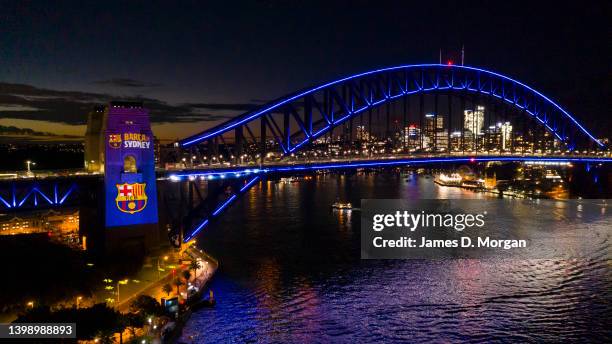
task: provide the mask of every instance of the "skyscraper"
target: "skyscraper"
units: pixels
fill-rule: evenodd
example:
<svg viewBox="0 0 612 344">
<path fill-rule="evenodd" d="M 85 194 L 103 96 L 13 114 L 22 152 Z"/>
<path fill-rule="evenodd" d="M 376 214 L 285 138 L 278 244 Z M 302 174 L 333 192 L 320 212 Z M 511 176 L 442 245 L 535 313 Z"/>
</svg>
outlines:
<svg viewBox="0 0 612 344">
<path fill-rule="evenodd" d="M 478 105 L 476 110 L 472 110 L 468 109 L 464 110 L 464 129 L 471 132 L 474 136 L 482 133 L 484 122 L 484 115 L 485 107 Z"/>
<path fill-rule="evenodd" d="M 444 117 L 431 113 L 425 115 L 424 135 L 424 139 L 429 143 L 427 145 L 423 144 L 427 148 L 434 148 L 434 144 L 436 149 L 446 148 L 447 144 L 447 135 L 444 129 Z"/>
<path fill-rule="evenodd" d="M 361 125 L 356 127 L 356 137 L 358 141 L 363 142 L 367 142 L 370 140 L 370 136 L 368 132 L 365 127 L 366 126 Z"/>
<path fill-rule="evenodd" d="M 420 140 L 421 130 L 414 124 L 412 124 L 407 127 L 404 128 L 404 139 L 409 150 L 413 151 L 419 148 L 420 144 Z"/>
<path fill-rule="evenodd" d="M 479 144 L 479 136 L 483 134 L 484 116 L 485 106 L 478 105 L 475 110 L 468 109 L 464 110 L 464 143 L 466 147 L 472 149 L 477 150 L 481 144 Z"/>
<path fill-rule="evenodd" d="M 502 149 L 505 150 L 510 149 L 511 145 L 512 131 L 513 128 L 510 122 L 507 122 L 503 123 L 498 123 L 499 128 L 500 127 L 502 138 Z"/>
</svg>

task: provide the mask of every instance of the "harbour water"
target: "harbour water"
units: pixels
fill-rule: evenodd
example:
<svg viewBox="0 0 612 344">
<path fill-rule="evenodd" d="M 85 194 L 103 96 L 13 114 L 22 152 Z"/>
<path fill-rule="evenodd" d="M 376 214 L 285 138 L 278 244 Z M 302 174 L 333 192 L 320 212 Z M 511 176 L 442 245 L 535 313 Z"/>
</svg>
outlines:
<svg viewBox="0 0 612 344">
<path fill-rule="evenodd" d="M 462 189 L 436 185 L 431 178 L 417 177 L 409 178 L 394 172 L 349 175 L 329 174 L 296 183 L 259 183 L 227 210 L 217 223 L 200 234 L 197 244 L 220 260 L 220 267 L 211 285 L 217 300 L 216 308 L 196 311 L 183 331 L 181 341 L 203 343 L 253 342 L 270 343 L 290 342 L 294 343 L 419 342 L 480 342 L 503 341 L 525 342 L 610 341 L 609 325 L 612 321 L 612 273 L 610 267 L 610 247 L 609 208 L 602 208 L 602 220 L 588 224 L 598 239 L 583 243 L 577 235 L 576 245 L 589 245 L 594 253 L 587 259 L 500 259 L 398 260 L 360 260 L 360 212 L 332 211 L 329 205 L 338 199 L 358 205 L 363 198 L 457 199 L 487 198 L 492 196 Z M 559 221 L 549 224 L 568 237 L 573 234 L 570 221 Z"/>
</svg>

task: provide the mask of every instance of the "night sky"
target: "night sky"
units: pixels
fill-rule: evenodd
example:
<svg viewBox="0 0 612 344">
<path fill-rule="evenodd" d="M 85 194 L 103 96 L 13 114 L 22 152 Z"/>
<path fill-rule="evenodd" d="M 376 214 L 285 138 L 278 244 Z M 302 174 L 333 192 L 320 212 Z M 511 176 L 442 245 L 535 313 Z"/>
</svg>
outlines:
<svg viewBox="0 0 612 344">
<path fill-rule="evenodd" d="M 599 136 L 610 136 L 611 80 L 610 68 L 612 7 L 610 1 L 521 3 L 517 1 L 468 2 L 404 1 L 294 1 L 136 2 L 78 1 L 74 2 L 22 1 L 2 1 L 0 10 L 0 125 L 11 125 L 60 134 L 82 134 L 87 113 L 94 103 L 104 103 L 117 98 L 140 98 L 152 110 L 155 134 L 166 139 L 181 138 L 293 91 L 353 73 L 394 65 L 437 62 L 440 47 L 446 60 L 458 61 L 461 46 L 465 44 L 466 64 L 493 70 L 517 79 L 541 91 L 567 108 Z"/>
</svg>

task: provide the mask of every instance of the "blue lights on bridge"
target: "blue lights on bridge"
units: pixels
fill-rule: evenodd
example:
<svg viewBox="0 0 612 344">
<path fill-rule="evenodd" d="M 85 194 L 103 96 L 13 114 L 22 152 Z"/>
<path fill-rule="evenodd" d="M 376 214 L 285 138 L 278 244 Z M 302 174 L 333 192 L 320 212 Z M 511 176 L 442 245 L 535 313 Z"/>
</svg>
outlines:
<svg viewBox="0 0 612 344">
<path fill-rule="evenodd" d="M 591 158 L 569 157 L 544 157 L 512 156 L 473 156 L 471 157 L 445 157 L 415 158 L 372 160 L 303 164 L 268 166 L 257 169 L 245 168 L 225 169 L 221 171 L 215 170 L 205 170 L 183 171 L 178 173 L 174 173 L 169 176 L 169 180 L 178 181 L 188 178 L 200 178 L 210 180 L 218 178 L 236 178 L 254 174 L 259 175 L 275 173 L 282 173 L 299 172 L 332 169 L 357 168 L 370 168 L 419 164 L 446 163 L 469 163 L 495 161 L 524 162 L 595 163 L 612 163 L 612 158 Z"/>
<path fill-rule="evenodd" d="M 181 141 L 180 145 L 184 147 L 221 135 L 230 130 L 244 125 L 253 120 L 270 113 L 274 110 L 278 110 L 283 106 L 318 91 L 356 79 L 376 74 L 404 70 L 415 70 L 430 68 L 441 71 L 456 70 L 471 71 L 478 74 L 477 88 L 470 87 L 472 83 L 466 80 L 457 82 L 459 86 L 455 86 L 454 73 L 451 80 L 445 80 L 446 85 L 440 85 L 440 79 L 436 80 L 432 87 L 427 88 L 422 79 L 416 90 L 409 90 L 406 84 L 405 88 L 400 86 L 401 90 L 400 94 L 392 95 L 390 91 L 380 100 L 364 99 L 367 104 L 359 109 L 346 109 L 346 114 L 339 119 L 325 118 L 327 126 L 312 134 L 303 128 L 306 138 L 292 147 L 279 144 L 285 154 L 292 152 L 326 132 L 332 127 L 370 108 L 396 98 L 416 93 L 437 90 L 466 90 L 490 95 L 503 100 L 509 104 L 523 110 L 536 119 L 560 140 L 566 142 L 565 138 L 560 135 L 557 130 L 549 125 L 546 118 L 542 120 L 538 115 L 539 109 L 533 111 L 529 109 L 530 105 L 525 96 L 522 105 L 517 98 L 516 86 L 531 93 L 547 104 L 556 109 L 567 118 L 585 134 L 589 139 L 601 147 L 605 146 L 598 140 L 567 111 L 558 104 L 538 91 L 517 80 L 498 73 L 475 67 L 439 64 L 419 64 L 415 65 L 406 65 L 379 69 L 353 75 L 308 89 L 295 94 L 284 97 L 272 102 L 268 105 L 222 124 L 216 127 Z M 496 93 L 497 89 L 494 90 L 492 80 L 490 89 L 485 89 L 481 83 L 480 78 L 480 73 L 497 78 L 501 81 L 501 94 Z M 504 82 L 511 83 L 515 92 L 510 95 L 506 94 L 504 87 Z"/>
<path fill-rule="evenodd" d="M 38 182 L 29 183 L 19 182 L 20 188 L 18 189 L 15 182 L 9 183 L 8 191 L 9 197 L 3 197 L 0 193 L 0 205 L 3 205 L 7 209 L 13 209 L 32 208 L 62 206 L 77 188 L 76 183 L 72 183 L 63 193 L 59 191 L 58 184 L 54 183 L 50 192 L 45 193 Z M 39 198 L 45 201 L 40 203 Z"/>
<path fill-rule="evenodd" d="M 251 186 L 257 182 L 261 178 L 259 176 L 255 176 L 255 177 L 249 180 L 238 192 L 233 194 L 219 205 L 212 213 L 211 217 L 216 217 L 236 199 L 237 199 L 238 195 L 248 190 Z M 210 219 L 207 218 L 202 221 L 193 229 L 189 235 L 184 238 L 184 242 L 188 242 L 203 229 L 210 223 Z"/>
</svg>

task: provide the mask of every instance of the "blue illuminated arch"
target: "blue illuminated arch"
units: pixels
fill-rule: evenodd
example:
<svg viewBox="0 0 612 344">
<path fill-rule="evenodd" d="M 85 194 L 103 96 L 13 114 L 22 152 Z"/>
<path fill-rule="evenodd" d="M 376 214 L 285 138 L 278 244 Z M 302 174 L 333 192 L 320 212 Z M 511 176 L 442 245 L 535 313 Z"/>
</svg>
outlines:
<svg viewBox="0 0 612 344">
<path fill-rule="evenodd" d="M 253 110 L 212 128 L 187 138 L 179 142 L 181 147 L 186 147 L 214 138 L 272 113 L 280 111 L 287 106 L 303 104 L 304 100 L 320 92 L 332 92 L 336 88 L 342 86 L 351 86 L 351 98 L 355 83 L 373 78 L 386 79 L 381 86 L 383 96 L 379 99 L 364 97 L 366 105 L 355 109 L 348 106 L 354 101 L 345 97 L 340 100 L 346 111 L 343 116 L 329 121 L 329 125 L 321 130 L 308 132 L 307 128 L 303 128 L 306 137 L 295 145 L 291 143 L 289 137 L 279 140 L 285 154 L 294 151 L 348 119 L 359 114 L 368 109 L 400 97 L 421 92 L 444 90 L 461 90 L 485 94 L 499 99 L 529 114 L 571 150 L 575 149 L 577 138 L 604 147 L 596 138 L 565 109 L 538 91 L 521 82 L 501 74 L 476 67 L 435 64 L 419 64 L 384 68 L 353 75 L 288 95 L 275 100 Z M 396 85 L 398 90 L 394 95 L 392 90 Z M 417 78 L 408 75 L 417 72 Z M 397 74 L 404 72 L 405 79 Z M 421 80 L 417 80 L 419 73 Z"/>
</svg>

